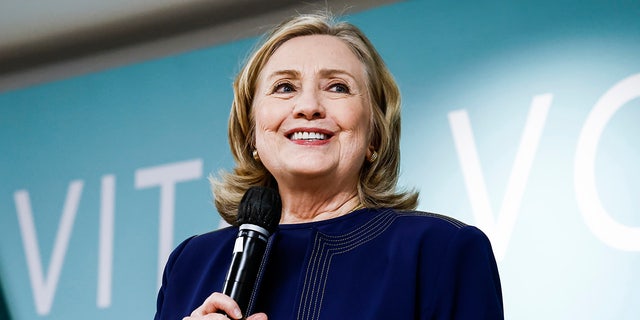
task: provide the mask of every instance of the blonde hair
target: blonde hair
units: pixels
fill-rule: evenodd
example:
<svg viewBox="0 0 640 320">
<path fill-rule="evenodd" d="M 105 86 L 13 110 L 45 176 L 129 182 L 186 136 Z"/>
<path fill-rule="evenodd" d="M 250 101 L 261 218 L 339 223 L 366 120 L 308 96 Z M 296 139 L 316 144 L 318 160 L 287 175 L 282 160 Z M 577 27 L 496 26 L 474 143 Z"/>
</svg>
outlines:
<svg viewBox="0 0 640 320">
<path fill-rule="evenodd" d="M 367 78 L 367 87 L 372 107 L 372 122 L 371 143 L 378 154 L 378 158 L 372 162 L 365 161 L 361 169 L 357 193 L 360 201 L 365 207 L 374 208 L 387 207 L 403 210 L 416 209 L 418 197 L 418 191 L 397 191 L 396 186 L 399 174 L 400 154 L 400 93 L 394 79 L 376 50 L 363 33 L 352 24 L 337 21 L 328 13 L 300 15 L 285 21 L 272 30 L 258 48 L 252 54 L 234 81 L 234 98 L 231 108 L 228 132 L 229 142 L 236 164 L 232 172 L 220 172 L 220 179 L 210 178 L 216 206 L 221 216 L 231 224 L 235 223 L 239 203 L 246 190 L 252 186 L 265 186 L 277 188 L 277 183 L 273 177 L 261 163 L 253 158 L 255 125 L 251 110 L 258 77 L 265 64 L 277 49 L 285 42 L 296 37 L 311 35 L 327 35 L 334 36 L 345 42 L 364 65 Z"/>
</svg>

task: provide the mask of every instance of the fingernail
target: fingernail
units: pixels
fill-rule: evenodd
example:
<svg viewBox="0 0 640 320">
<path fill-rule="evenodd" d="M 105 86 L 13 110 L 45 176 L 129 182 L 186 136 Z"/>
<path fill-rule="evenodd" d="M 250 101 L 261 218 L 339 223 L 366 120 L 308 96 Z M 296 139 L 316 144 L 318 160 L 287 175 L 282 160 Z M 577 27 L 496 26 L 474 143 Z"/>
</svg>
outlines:
<svg viewBox="0 0 640 320">
<path fill-rule="evenodd" d="M 242 318 L 242 314 L 239 308 L 235 308 L 233 311 L 234 317 L 238 319 Z"/>
</svg>

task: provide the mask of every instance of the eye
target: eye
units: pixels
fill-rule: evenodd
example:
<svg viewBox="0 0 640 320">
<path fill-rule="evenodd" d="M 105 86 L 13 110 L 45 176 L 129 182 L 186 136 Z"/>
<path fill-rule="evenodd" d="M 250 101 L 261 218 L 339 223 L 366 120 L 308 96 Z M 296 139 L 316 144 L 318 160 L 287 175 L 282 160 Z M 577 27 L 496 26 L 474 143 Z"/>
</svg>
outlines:
<svg viewBox="0 0 640 320">
<path fill-rule="evenodd" d="M 347 94 L 350 93 L 349 87 L 345 84 L 341 83 L 334 83 L 329 86 L 329 91 L 339 93 L 343 93 Z"/>
<path fill-rule="evenodd" d="M 273 93 L 287 93 L 294 92 L 295 90 L 294 86 L 290 83 L 286 82 L 283 82 L 276 84 L 273 90 Z"/>
</svg>

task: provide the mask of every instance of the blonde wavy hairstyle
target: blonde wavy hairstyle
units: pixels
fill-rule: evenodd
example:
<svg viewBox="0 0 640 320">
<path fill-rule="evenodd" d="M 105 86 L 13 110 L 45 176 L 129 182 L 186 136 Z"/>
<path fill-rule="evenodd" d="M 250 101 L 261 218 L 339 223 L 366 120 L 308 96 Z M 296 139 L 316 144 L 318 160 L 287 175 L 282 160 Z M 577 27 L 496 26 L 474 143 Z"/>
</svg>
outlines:
<svg viewBox="0 0 640 320">
<path fill-rule="evenodd" d="M 277 183 L 271 174 L 259 161 L 254 159 L 252 153 L 255 148 L 255 124 L 252 111 L 252 105 L 258 77 L 268 60 L 283 43 L 295 37 L 314 35 L 327 35 L 334 36 L 343 41 L 363 63 L 367 77 L 367 87 L 372 110 L 372 122 L 371 143 L 379 156 L 374 162 L 364 161 L 359 175 L 358 194 L 359 200 L 365 207 L 374 208 L 388 207 L 403 210 L 416 209 L 418 197 L 418 191 L 399 191 L 396 187 L 399 174 L 400 154 L 400 93 L 395 81 L 379 54 L 363 33 L 352 24 L 338 21 L 331 15 L 326 13 L 298 15 L 278 25 L 268 34 L 250 57 L 234 81 L 234 98 L 231 108 L 229 121 L 228 136 L 231 149 L 236 165 L 232 172 L 220 172 L 220 179 L 210 178 L 216 206 L 219 213 L 229 224 L 235 224 L 239 203 L 246 190 L 253 186 L 264 186 L 277 188 Z"/>
</svg>

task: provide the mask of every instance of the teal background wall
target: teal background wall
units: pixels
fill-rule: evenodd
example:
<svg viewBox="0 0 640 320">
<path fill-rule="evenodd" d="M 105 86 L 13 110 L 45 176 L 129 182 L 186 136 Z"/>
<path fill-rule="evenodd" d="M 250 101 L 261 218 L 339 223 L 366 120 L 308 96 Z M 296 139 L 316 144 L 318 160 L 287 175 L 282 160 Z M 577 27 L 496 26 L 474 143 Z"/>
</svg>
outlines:
<svg viewBox="0 0 640 320">
<path fill-rule="evenodd" d="M 636 1 L 541 1 L 409 1 L 373 9 L 347 17 L 369 35 L 396 77 L 403 94 L 402 185 L 421 189 L 420 209 L 447 214 L 482 228 L 490 237 L 499 260 L 507 319 L 637 319 L 640 315 L 640 193 L 640 126 L 640 4 Z M 216 229 L 220 221 L 213 206 L 206 176 L 232 166 L 225 133 L 233 78 L 255 38 L 0 94 L 0 282 L 12 319 L 122 319 L 153 318 L 159 268 L 171 248 L 190 235 Z"/>
<path fill-rule="evenodd" d="M 0 319 L 10 319 L 10 316 L 7 305 L 6 304 L 6 300 L 4 292 L 2 291 L 1 282 L 0 284 Z"/>
</svg>

